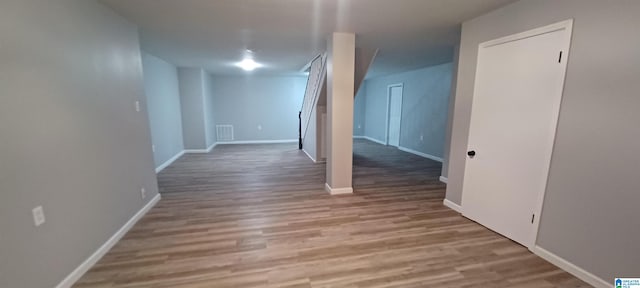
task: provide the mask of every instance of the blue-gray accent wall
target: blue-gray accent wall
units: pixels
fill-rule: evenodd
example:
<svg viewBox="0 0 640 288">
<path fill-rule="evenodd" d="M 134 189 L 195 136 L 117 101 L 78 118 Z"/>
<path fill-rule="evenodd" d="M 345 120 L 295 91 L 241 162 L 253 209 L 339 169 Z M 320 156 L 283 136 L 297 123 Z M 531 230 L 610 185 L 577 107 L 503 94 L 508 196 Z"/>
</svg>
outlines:
<svg viewBox="0 0 640 288">
<path fill-rule="evenodd" d="M 151 133 L 152 142 L 155 148 L 154 157 L 155 166 L 158 167 L 184 150 L 183 139 L 179 88 L 177 67 L 155 56 L 142 52 L 142 60 L 144 75 L 144 84 L 147 97 L 147 109 Z"/>
<path fill-rule="evenodd" d="M 364 136 L 385 142 L 385 135 L 387 100 L 387 90 L 389 85 L 403 83 L 403 99 L 400 142 L 400 146 L 423 153 L 442 158 L 444 154 L 444 146 L 446 133 L 448 109 L 453 69 L 452 63 L 447 63 L 417 70 L 370 79 L 365 81 L 364 104 Z M 357 113 L 357 104 L 354 113 L 354 119 L 358 122 Z M 354 130 L 354 136 L 358 132 Z"/>
<path fill-rule="evenodd" d="M 205 133 L 206 147 L 208 148 L 212 146 L 216 142 L 217 138 L 216 133 L 215 113 L 214 108 L 216 104 L 214 103 L 213 90 L 213 80 L 211 76 L 205 71 L 203 74 L 203 107 L 204 111 Z"/>
<path fill-rule="evenodd" d="M 365 136 L 365 122 L 366 100 L 366 94 L 365 83 L 363 83 L 358 91 L 354 100 L 354 120 L 353 131 L 354 129 L 353 136 Z"/>
<path fill-rule="evenodd" d="M 74 271 L 107 242 L 158 194 L 151 145 L 138 32 L 137 27 L 96 1 L 78 0 L 47 1 L 29 0 L 1 0 L 0 5 L 0 186 L 0 287 L 69 287 Z M 37 206 L 42 206 L 47 222 L 36 228 L 30 220 L 30 211 Z M 145 188 L 147 197 L 141 198 L 140 189 Z M 139 101 L 139 112 L 134 108 Z"/>
<path fill-rule="evenodd" d="M 178 73 L 180 96 L 180 101 L 182 119 L 183 135 L 183 141 L 185 149 L 198 150 L 207 149 L 206 130 L 204 100 L 204 76 L 206 73 L 202 68 L 187 68 L 179 67 Z"/>
<path fill-rule="evenodd" d="M 228 124 L 234 126 L 234 141 L 298 140 L 298 113 L 301 107 L 306 84 L 306 77 L 282 76 L 213 76 L 212 86 L 215 120 L 216 124 L 224 125 Z"/>
</svg>

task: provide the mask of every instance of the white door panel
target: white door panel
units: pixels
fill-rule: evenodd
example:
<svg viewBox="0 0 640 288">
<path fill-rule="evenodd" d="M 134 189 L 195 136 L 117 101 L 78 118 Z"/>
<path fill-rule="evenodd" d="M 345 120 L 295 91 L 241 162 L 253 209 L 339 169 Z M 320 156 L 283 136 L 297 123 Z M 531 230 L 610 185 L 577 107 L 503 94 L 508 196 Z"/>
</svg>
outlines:
<svg viewBox="0 0 640 288">
<path fill-rule="evenodd" d="M 540 196 L 544 193 L 557 122 L 566 65 L 560 62 L 559 54 L 565 47 L 567 29 L 550 32 L 481 48 L 479 52 L 468 145 L 468 150 L 477 152 L 474 157 L 467 156 L 464 178 L 462 205 L 465 216 L 526 246 L 531 246 L 535 238 L 535 231 L 532 227 Z"/>
<path fill-rule="evenodd" d="M 400 136 L 401 120 L 402 106 L 402 94 L 403 86 L 392 86 L 389 92 L 389 108 L 388 131 L 388 145 L 395 146 L 399 146 Z"/>
</svg>

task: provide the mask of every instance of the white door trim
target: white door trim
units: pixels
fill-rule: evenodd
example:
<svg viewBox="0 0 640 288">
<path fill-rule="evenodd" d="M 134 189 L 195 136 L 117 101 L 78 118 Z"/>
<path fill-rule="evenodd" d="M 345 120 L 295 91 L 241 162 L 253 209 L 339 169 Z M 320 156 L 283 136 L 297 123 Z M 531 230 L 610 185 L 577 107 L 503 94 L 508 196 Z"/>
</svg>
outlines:
<svg viewBox="0 0 640 288">
<path fill-rule="evenodd" d="M 386 99 L 387 101 L 385 119 L 386 119 L 385 124 L 385 145 L 389 146 L 389 127 L 390 107 L 391 89 L 395 87 L 399 87 L 403 89 L 402 90 L 401 98 L 403 98 L 404 90 L 404 84 L 402 83 L 395 83 L 397 84 L 392 84 L 387 86 L 387 95 Z M 401 107 L 400 118 L 400 125 L 401 127 L 402 119 L 402 109 Z M 399 145 L 400 147 L 400 142 Z"/>
<path fill-rule="evenodd" d="M 570 49 L 571 38 L 572 34 L 573 19 L 570 19 L 549 25 L 533 29 L 523 32 L 480 43 L 478 50 L 506 43 L 536 36 L 562 30 L 566 30 L 562 45 L 562 55 L 559 59 L 562 70 L 561 75 L 562 81 L 560 81 L 556 91 L 560 96 L 560 100 L 555 105 L 552 129 L 551 133 L 554 135 L 551 139 L 551 144 L 552 150 L 546 159 L 547 167 L 547 177 L 544 185 L 545 189 L 538 195 L 534 208 L 535 217 L 532 227 L 533 230 L 532 237 L 527 246 L 529 250 L 534 249 L 537 241 L 545 194 L 547 189 L 550 164 L 557 134 L 557 127 L 561 102 L 564 88 L 564 84 L 566 76 L 566 71 Z M 476 73 L 474 85 L 474 99 L 475 97 L 475 92 L 478 88 L 477 73 Z M 464 203 L 461 203 L 462 211 L 464 211 Z"/>
</svg>

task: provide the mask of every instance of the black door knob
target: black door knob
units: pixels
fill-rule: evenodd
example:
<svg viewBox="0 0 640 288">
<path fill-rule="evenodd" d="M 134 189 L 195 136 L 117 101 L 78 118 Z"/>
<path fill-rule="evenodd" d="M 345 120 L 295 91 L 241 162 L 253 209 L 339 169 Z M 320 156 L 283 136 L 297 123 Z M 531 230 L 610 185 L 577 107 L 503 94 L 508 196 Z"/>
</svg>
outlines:
<svg viewBox="0 0 640 288">
<path fill-rule="evenodd" d="M 473 150 L 469 151 L 467 153 L 468 156 L 472 157 L 476 155 L 476 152 Z"/>
</svg>

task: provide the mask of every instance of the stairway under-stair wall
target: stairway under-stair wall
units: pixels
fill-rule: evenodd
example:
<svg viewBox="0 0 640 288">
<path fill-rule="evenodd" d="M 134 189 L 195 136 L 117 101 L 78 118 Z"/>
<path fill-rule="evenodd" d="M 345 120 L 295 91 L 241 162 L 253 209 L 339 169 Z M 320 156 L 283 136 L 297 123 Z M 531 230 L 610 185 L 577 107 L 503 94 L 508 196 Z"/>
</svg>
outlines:
<svg viewBox="0 0 640 288">
<path fill-rule="evenodd" d="M 301 136 L 302 150 L 315 162 L 326 162 L 327 144 L 327 74 L 327 55 L 324 53 L 316 57 L 310 62 L 307 89 L 301 110 Z M 354 88 L 353 97 L 357 97 L 358 91 L 363 85 L 365 77 L 373 62 L 379 49 L 363 48 L 356 47 L 355 51 Z"/>
</svg>

